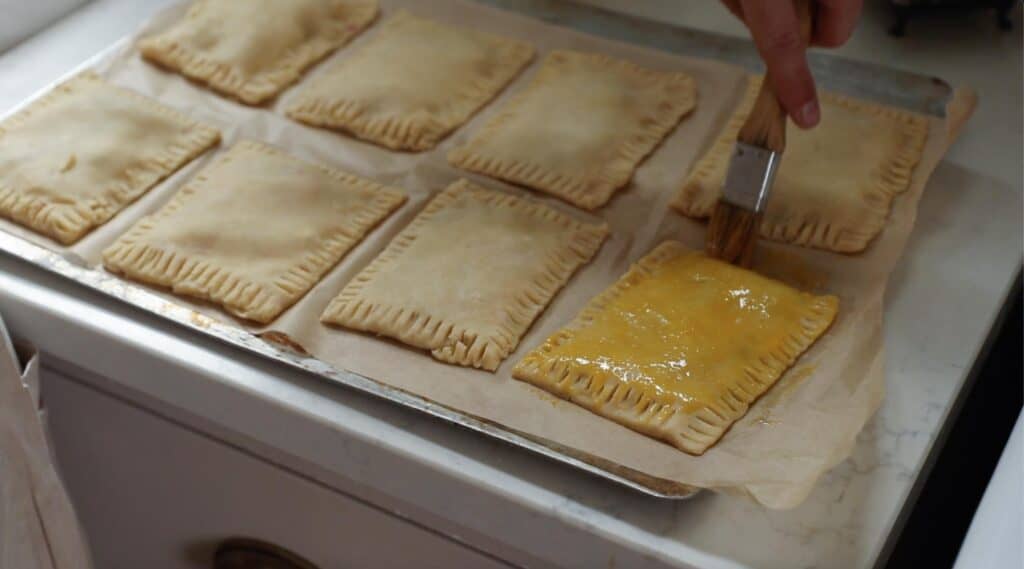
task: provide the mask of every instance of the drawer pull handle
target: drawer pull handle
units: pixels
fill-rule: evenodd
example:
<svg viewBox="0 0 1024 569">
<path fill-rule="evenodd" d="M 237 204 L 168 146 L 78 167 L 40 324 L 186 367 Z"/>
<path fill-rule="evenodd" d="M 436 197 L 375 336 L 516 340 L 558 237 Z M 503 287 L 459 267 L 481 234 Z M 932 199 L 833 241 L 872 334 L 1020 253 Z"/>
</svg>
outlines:
<svg viewBox="0 0 1024 569">
<path fill-rule="evenodd" d="M 230 538 L 220 543 L 214 554 L 213 569 L 318 569 L 315 565 L 299 556 L 279 546 L 261 540 L 245 538 Z"/>
</svg>

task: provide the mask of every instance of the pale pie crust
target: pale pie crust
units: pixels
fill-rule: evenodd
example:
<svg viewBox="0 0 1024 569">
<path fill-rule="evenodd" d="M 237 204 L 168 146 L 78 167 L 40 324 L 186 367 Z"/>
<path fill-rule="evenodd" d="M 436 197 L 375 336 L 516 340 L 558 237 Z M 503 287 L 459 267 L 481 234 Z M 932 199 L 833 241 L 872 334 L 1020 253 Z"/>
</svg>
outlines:
<svg viewBox="0 0 1024 569">
<path fill-rule="evenodd" d="M 928 131 L 928 122 L 923 116 L 822 91 L 820 96 L 822 120 L 816 128 L 806 131 L 790 126 L 787 130 L 787 143 L 759 231 L 764 238 L 845 253 L 856 253 L 864 250 L 883 229 L 894 198 L 909 188 L 915 166 L 921 158 Z M 752 105 L 760 84 L 760 78 L 753 78 L 739 107 L 709 151 L 700 159 L 672 203 L 673 207 L 685 215 L 700 218 L 709 217 L 718 199 L 738 132 Z"/>
<path fill-rule="evenodd" d="M 106 222 L 164 178 L 219 142 L 219 132 L 135 92 L 113 86 L 87 72 L 62 84 L 0 124 L 0 215 L 66 245 L 74 243 L 94 228 Z"/>
<path fill-rule="evenodd" d="M 814 296 L 689 250 L 677 242 L 667 240 L 635 264 L 616 284 L 592 300 L 575 320 L 522 359 L 513 369 L 513 376 L 569 400 L 632 429 L 667 442 L 688 453 L 700 455 L 719 440 L 726 430 L 828 329 L 838 310 L 838 299 L 833 296 Z"/>
<path fill-rule="evenodd" d="M 453 27 L 399 11 L 385 22 L 371 39 L 354 53 L 302 86 L 286 112 L 292 118 L 311 125 L 347 132 L 359 138 L 396 150 L 424 151 L 432 148 L 492 99 L 514 79 L 533 57 L 533 48 L 527 43 L 467 29 Z"/>
<path fill-rule="evenodd" d="M 176 71 L 191 79 L 204 83 L 216 91 L 253 105 L 269 100 L 300 78 L 307 68 L 345 44 L 373 22 L 377 13 L 377 0 L 264 0 L 257 2 L 234 0 L 195 0 L 182 20 L 164 32 L 142 39 L 138 46 L 146 59 Z"/>
<path fill-rule="evenodd" d="M 321 321 L 363 331 L 374 332 L 426 350 L 440 361 L 494 371 L 515 348 L 526 330 L 577 269 L 593 258 L 609 232 L 605 224 L 583 223 L 544 205 L 477 186 L 463 180 L 451 185 L 428 204 L 424 211 L 363 271 L 348 284 L 325 310 Z"/>
<path fill-rule="evenodd" d="M 271 147 L 243 140 L 202 170 L 158 212 L 143 219 L 103 252 L 104 266 L 110 271 L 150 284 L 171 288 L 173 292 L 218 303 L 231 314 L 261 323 L 269 323 L 311 289 L 364 236 L 406 200 L 402 192 L 341 171 L 299 160 Z"/>
<path fill-rule="evenodd" d="M 607 203 L 615 191 L 628 184 L 636 168 L 695 106 L 697 100 L 695 81 L 686 73 L 656 71 L 601 54 L 556 50 L 546 58 L 527 88 L 516 96 L 464 144 L 448 153 L 448 160 L 457 167 L 546 192 L 582 208 L 593 210 Z"/>
</svg>

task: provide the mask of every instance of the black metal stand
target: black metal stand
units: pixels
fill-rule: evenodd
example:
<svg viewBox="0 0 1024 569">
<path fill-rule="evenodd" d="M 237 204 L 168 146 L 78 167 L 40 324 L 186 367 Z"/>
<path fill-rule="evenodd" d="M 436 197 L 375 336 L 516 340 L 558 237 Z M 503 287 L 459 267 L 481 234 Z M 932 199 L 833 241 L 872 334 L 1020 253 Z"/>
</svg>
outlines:
<svg viewBox="0 0 1024 569">
<path fill-rule="evenodd" d="M 994 10 L 998 28 L 1003 31 L 1011 30 L 1013 26 L 1010 15 L 1016 0 L 905 0 L 898 3 L 894 0 L 890 0 L 894 15 L 894 20 L 888 31 L 893 37 L 902 37 L 906 35 L 909 22 L 913 18 L 943 12 L 955 15 L 969 11 L 982 10 Z"/>
</svg>

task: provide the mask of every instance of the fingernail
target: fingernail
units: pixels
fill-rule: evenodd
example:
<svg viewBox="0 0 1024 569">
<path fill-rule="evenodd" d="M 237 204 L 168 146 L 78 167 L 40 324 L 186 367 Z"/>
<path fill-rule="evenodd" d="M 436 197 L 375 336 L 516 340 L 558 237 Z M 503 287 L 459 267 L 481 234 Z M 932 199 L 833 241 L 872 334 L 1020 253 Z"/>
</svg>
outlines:
<svg viewBox="0 0 1024 569">
<path fill-rule="evenodd" d="M 810 128 L 816 125 L 820 119 L 820 111 L 819 106 L 816 100 L 812 100 L 801 107 L 796 114 L 795 121 L 801 128 Z"/>
</svg>

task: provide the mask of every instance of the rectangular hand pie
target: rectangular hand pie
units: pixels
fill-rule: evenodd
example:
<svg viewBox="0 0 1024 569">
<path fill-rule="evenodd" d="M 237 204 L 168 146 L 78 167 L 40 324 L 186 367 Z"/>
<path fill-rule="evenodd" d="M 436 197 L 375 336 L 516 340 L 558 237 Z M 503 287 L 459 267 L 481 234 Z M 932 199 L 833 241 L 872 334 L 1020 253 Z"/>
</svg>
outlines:
<svg viewBox="0 0 1024 569">
<path fill-rule="evenodd" d="M 363 139 L 394 149 L 420 151 L 432 148 L 445 136 L 468 120 L 475 112 L 499 93 L 532 59 L 533 49 L 529 44 L 471 30 L 454 28 L 401 11 L 390 18 L 373 37 L 356 52 L 301 88 L 295 101 L 289 104 L 287 114 L 294 119 L 313 125 L 345 131 Z"/>
<path fill-rule="evenodd" d="M 824 92 L 819 95 L 821 103 L 821 123 L 810 131 L 788 128 L 786 147 L 760 229 L 761 235 L 769 239 L 846 253 L 862 252 L 884 226 L 894 197 L 909 188 L 914 169 L 921 157 L 928 132 L 928 120 L 915 114 Z M 702 218 L 710 215 L 719 196 L 729 159 L 740 128 L 753 104 L 761 80 L 751 80 L 743 101 L 709 151 L 698 162 L 671 205 L 686 216 Z"/>
<path fill-rule="evenodd" d="M 440 361 L 494 371 L 515 348 L 524 332 L 579 267 L 591 260 L 607 236 L 607 226 L 579 222 L 544 205 L 458 181 L 438 195 L 404 231 L 400 233 L 378 257 L 340 292 L 323 314 L 321 321 L 392 337 L 410 345 L 428 350 Z"/>
<path fill-rule="evenodd" d="M 263 324 L 271 321 L 305 294 L 310 288 L 374 227 L 406 200 L 402 192 L 334 169 L 308 163 L 261 144 L 243 140 L 205 168 L 158 212 L 143 219 L 102 253 L 106 269 L 146 283 L 168 287 L 176 293 L 220 303 L 228 312 Z"/>
<path fill-rule="evenodd" d="M 141 40 L 139 47 L 144 57 L 202 83 L 221 93 L 255 105 L 272 98 L 298 79 L 307 68 L 343 45 L 369 25 L 377 15 L 377 0 L 263 0 L 259 2 L 232 0 L 195 0 L 182 20 L 165 32 Z"/>
<path fill-rule="evenodd" d="M 0 124 L 0 215 L 65 244 L 74 243 L 94 228 L 104 223 L 163 179 L 219 141 L 218 131 L 132 91 L 112 86 L 89 72 L 67 81 Z"/>
<path fill-rule="evenodd" d="M 654 71 L 601 54 L 555 51 L 548 56 L 528 87 L 502 108 L 500 112 L 462 146 L 451 151 L 447 159 L 457 167 L 547 192 L 582 208 L 593 210 L 605 204 L 615 191 L 628 183 L 638 165 L 696 104 L 695 80 L 683 73 Z"/>
<path fill-rule="evenodd" d="M 637 431 L 668 442 L 691 454 L 703 454 L 829 327 L 839 307 L 834 296 L 812 296 L 756 274 L 688 250 L 675 241 L 664 242 L 633 266 L 616 284 L 592 300 L 570 325 L 550 337 L 515 366 L 513 375 Z"/>
</svg>

